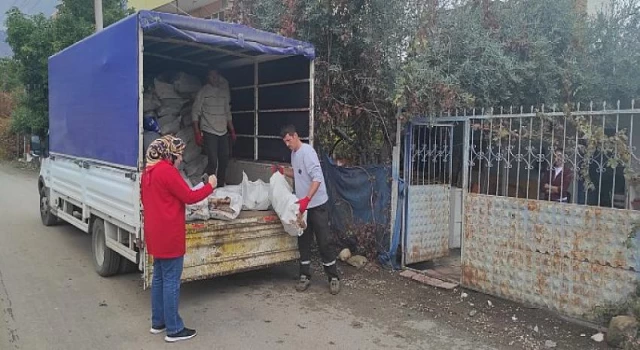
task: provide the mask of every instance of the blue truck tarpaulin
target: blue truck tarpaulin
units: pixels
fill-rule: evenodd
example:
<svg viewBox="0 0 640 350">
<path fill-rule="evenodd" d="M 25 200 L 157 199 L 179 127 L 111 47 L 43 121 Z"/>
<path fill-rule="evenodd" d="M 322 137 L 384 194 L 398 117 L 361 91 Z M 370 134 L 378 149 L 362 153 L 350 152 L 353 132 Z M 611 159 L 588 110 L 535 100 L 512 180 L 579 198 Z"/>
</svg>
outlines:
<svg viewBox="0 0 640 350">
<path fill-rule="evenodd" d="M 310 59 L 315 59 L 315 50 L 312 44 L 251 28 L 243 25 L 224 22 L 216 20 L 208 20 L 172 14 L 147 11 L 141 11 L 139 14 L 141 27 L 144 33 L 155 37 L 175 39 L 211 45 L 221 45 L 227 48 L 234 48 L 238 50 L 249 50 L 256 53 L 274 55 L 300 55 Z"/>
<path fill-rule="evenodd" d="M 352 225 L 376 225 L 376 246 L 378 254 L 386 254 L 389 250 L 389 236 L 391 193 L 391 166 L 374 165 L 358 167 L 342 167 L 335 164 L 330 158 L 325 156 L 323 166 L 327 190 L 330 198 L 329 213 L 332 230 L 340 234 L 346 233 Z"/>
<path fill-rule="evenodd" d="M 138 105 L 139 93 L 138 54 L 139 50 L 137 17 L 131 16 L 97 33 L 53 56 L 49 60 L 49 114 L 50 148 L 51 152 L 97 160 L 127 167 L 137 167 L 139 144 L 139 114 Z"/>
<path fill-rule="evenodd" d="M 51 152 L 95 160 L 127 168 L 138 168 L 140 128 L 139 123 L 140 56 L 139 29 L 146 35 L 171 40 L 167 45 L 177 45 L 181 42 L 194 42 L 231 51 L 243 51 L 242 54 L 287 56 L 296 54 L 313 60 L 315 53 L 313 45 L 240 25 L 176 15 L 142 11 L 122 20 L 50 57 L 49 62 L 49 140 Z"/>
</svg>

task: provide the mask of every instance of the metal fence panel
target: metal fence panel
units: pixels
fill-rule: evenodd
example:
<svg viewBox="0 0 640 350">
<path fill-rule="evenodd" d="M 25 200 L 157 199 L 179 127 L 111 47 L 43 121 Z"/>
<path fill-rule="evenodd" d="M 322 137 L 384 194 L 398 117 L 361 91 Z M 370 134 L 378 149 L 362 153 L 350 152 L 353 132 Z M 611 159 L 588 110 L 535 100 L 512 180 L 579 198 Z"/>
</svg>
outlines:
<svg viewBox="0 0 640 350">
<path fill-rule="evenodd" d="M 558 111 L 556 105 L 549 110 L 543 106 L 539 109 L 531 107 L 531 113 L 523 113 L 524 108 L 520 108 L 520 113 L 513 113 L 513 108 L 506 112 L 501 109 L 499 114 L 475 115 L 465 117 L 469 122 L 469 191 L 491 195 L 543 200 L 622 209 L 630 209 L 634 203 L 633 191 L 640 178 L 640 159 L 636 153 L 640 146 L 640 129 L 635 118 L 640 112 L 631 101 L 631 109 L 621 109 L 619 101 L 614 110 L 603 104 L 598 108 L 592 103 L 586 109 L 578 104 L 574 110 Z"/>
<path fill-rule="evenodd" d="M 640 222 L 640 212 L 576 205 L 555 202 L 504 197 L 467 193 L 465 201 L 464 253 L 462 257 L 463 274 L 462 283 L 467 287 L 516 301 L 542 306 L 571 316 L 592 319 L 598 306 L 622 300 L 635 290 L 635 285 L 639 277 L 639 255 L 635 239 L 629 239 L 629 233 L 634 230 L 634 223 Z"/>
<path fill-rule="evenodd" d="M 449 185 L 415 185 L 408 188 L 408 208 L 407 212 L 408 220 L 407 226 L 405 263 L 409 264 L 426 261 L 448 255 L 449 246 L 450 214 L 450 194 L 451 190 Z"/>
<path fill-rule="evenodd" d="M 408 193 L 406 202 L 405 235 L 403 242 L 404 264 L 411 264 L 427 261 L 448 255 L 449 251 L 450 221 L 450 197 L 452 177 L 452 158 L 453 124 L 443 125 L 426 122 L 422 123 L 417 122 L 409 125 L 407 132 L 405 155 L 405 171 L 408 181 Z"/>
</svg>

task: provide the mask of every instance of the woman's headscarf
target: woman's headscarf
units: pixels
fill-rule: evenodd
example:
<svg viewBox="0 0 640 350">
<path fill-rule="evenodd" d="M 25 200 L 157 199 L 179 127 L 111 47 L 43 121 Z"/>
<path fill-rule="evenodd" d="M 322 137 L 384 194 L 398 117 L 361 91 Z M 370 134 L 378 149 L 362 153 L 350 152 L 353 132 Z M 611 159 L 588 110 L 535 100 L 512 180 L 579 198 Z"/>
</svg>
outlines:
<svg viewBox="0 0 640 350">
<path fill-rule="evenodd" d="M 166 160 L 173 163 L 175 157 L 182 154 L 186 146 L 186 144 L 179 138 L 170 135 L 166 135 L 155 140 L 150 144 L 146 153 L 146 166 L 149 167 L 154 165 L 163 160 Z"/>
</svg>

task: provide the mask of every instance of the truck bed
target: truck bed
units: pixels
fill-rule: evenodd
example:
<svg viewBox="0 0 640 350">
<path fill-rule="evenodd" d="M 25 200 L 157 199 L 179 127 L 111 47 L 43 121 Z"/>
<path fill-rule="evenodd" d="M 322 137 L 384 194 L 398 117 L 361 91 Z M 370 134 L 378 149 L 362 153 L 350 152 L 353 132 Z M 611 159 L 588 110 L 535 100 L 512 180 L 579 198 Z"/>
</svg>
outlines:
<svg viewBox="0 0 640 350">
<path fill-rule="evenodd" d="M 185 256 L 182 278 L 183 282 L 191 281 L 267 267 L 284 262 L 297 260 L 299 256 L 297 245 L 297 238 L 289 235 L 284 231 L 279 219 L 274 211 L 244 211 L 234 220 L 230 221 L 214 220 L 190 222 L 186 224 L 187 232 L 186 238 L 187 252 Z M 150 272 L 145 277 L 145 282 L 150 285 L 152 269 L 146 269 Z M 152 263 L 150 256 L 148 262 Z"/>
</svg>

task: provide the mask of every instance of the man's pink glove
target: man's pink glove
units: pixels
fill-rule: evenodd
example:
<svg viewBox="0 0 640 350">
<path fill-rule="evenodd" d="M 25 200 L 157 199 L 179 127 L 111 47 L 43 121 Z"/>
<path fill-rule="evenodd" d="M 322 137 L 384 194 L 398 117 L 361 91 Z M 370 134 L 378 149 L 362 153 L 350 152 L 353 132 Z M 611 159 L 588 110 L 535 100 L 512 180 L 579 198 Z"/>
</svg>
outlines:
<svg viewBox="0 0 640 350">
<path fill-rule="evenodd" d="M 230 132 L 230 136 L 232 141 L 235 143 L 237 139 L 237 135 L 236 134 L 235 129 L 231 129 Z"/>
<path fill-rule="evenodd" d="M 307 209 L 309 203 L 311 199 L 308 197 L 304 197 L 297 202 L 295 202 L 299 204 L 299 209 L 300 213 L 304 213 Z"/>
<path fill-rule="evenodd" d="M 283 166 L 275 165 L 275 164 L 271 166 L 271 170 L 272 174 L 276 172 L 280 172 L 279 173 L 284 175 L 284 168 Z"/>
<path fill-rule="evenodd" d="M 198 146 L 201 147 L 203 146 L 203 137 L 201 133 L 196 133 L 195 136 L 195 141 Z"/>
</svg>

